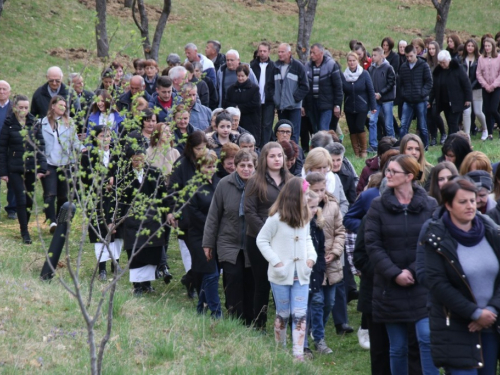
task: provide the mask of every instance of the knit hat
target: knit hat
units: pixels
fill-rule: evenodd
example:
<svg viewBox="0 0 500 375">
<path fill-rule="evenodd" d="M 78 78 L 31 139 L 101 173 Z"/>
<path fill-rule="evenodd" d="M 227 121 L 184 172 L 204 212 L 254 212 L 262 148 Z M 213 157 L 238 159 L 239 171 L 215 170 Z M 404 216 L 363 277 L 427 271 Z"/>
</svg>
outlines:
<svg viewBox="0 0 500 375">
<path fill-rule="evenodd" d="M 175 64 L 180 64 L 181 62 L 179 55 L 174 53 L 170 53 L 167 58 L 166 61 L 168 65 L 168 63 Z"/>
<path fill-rule="evenodd" d="M 274 131 L 275 135 L 276 135 L 279 128 L 281 127 L 285 128 L 289 128 L 292 132 L 292 136 L 293 134 L 293 124 L 291 121 L 284 119 L 282 119 L 277 122 L 274 128 Z"/>
<path fill-rule="evenodd" d="M 493 184 L 492 178 L 490 174 L 490 173 L 487 172 L 482 170 L 476 170 L 466 174 L 466 176 L 470 178 L 475 185 L 479 188 L 484 188 L 488 190 L 489 192 L 492 190 Z"/>
</svg>

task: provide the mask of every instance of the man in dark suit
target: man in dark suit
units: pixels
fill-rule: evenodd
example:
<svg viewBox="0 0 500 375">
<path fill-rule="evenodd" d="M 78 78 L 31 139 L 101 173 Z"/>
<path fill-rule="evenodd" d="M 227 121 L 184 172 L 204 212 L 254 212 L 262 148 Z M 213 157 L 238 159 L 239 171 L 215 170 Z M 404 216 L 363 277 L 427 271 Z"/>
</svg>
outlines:
<svg viewBox="0 0 500 375">
<path fill-rule="evenodd" d="M 46 76 L 47 82 L 36 90 L 32 98 L 31 109 L 31 113 L 36 117 L 40 119 L 44 118 L 47 115 L 49 103 L 52 98 L 57 95 L 67 98 L 68 96 L 68 88 L 62 83 L 63 79 L 63 72 L 58 66 L 48 68 Z"/>
</svg>

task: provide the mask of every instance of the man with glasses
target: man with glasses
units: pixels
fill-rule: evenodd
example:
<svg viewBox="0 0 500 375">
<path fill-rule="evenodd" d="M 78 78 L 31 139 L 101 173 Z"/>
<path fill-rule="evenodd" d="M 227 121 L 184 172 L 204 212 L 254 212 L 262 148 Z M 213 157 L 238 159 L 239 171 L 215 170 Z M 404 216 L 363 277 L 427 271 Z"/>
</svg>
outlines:
<svg viewBox="0 0 500 375">
<path fill-rule="evenodd" d="M 31 109 L 31 113 L 36 117 L 40 119 L 44 118 L 47 113 L 50 101 L 54 96 L 59 95 L 65 98 L 68 98 L 68 88 L 62 83 L 63 79 L 63 72 L 58 66 L 48 68 L 46 76 L 47 82 L 36 90 L 32 98 Z"/>
</svg>

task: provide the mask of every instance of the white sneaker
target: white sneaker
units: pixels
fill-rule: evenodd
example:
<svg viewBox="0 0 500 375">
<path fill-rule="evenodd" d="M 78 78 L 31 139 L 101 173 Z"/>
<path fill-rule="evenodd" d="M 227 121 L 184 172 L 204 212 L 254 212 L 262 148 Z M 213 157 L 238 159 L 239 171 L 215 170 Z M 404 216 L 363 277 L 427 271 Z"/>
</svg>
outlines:
<svg viewBox="0 0 500 375">
<path fill-rule="evenodd" d="M 57 223 L 53 222 L 50 225 L 49 230 L 51 234 L 53 234 L 57 228 Z"/>
<path fill-rule="evenodd" d="M 488 131 L 487 130 L 483 130 L 482 133 L 481 140 L 483 140 L 483 141 L 487 139 L 488 135 Z"/>
<path fill-rule="evenodd" d="M 360 326 L 357 333 L 359 344 L 363 349 L 368 350 L 370 349 L 369 333 L 368 329 L 361 329 L 361 327 Z"/>
</svg>

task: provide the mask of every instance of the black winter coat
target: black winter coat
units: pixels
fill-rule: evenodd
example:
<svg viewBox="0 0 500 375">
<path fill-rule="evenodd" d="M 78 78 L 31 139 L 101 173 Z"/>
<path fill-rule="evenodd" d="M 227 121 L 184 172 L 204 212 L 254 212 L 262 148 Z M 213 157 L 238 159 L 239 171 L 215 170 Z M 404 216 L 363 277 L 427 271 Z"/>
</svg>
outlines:
<svg viewBox="0 0 500 375">
<path fill-rule="evenodd" d="M 323 230 L 319 228 L 314 218 L 310 223 L 310 233 L 317 256 L 317 260 L 313 267 L 310 277 L 310 281 L 309 290 L 310 293 L 315 293 L 321 290 L 325 276 L 326 269 L 325 252 L 325 236 Z"/>
<path fill-rule="evenodd" d="M 375 93 L 379 93 L 381 97 L 379 101 L 377 101 L 381 103 L 393 101 L 395 99 L 396 89 L 396 75 L 392 67 L 387 60 L 383 60 L 385 61 L 379 66 L 372 64 L 368 70 L 372 79 L 373 84 Z"/>
<path fill-rule="evenodd" d="M 388 188 L 381 196 L 374 199 L 368 212 L 365 227 L 365 242 L 366 250 L 374 267 L 373 318 L 375 322 L 388 323 L 415 322 L 427 316 L 426 302 L 427 298 L 427 289 L 416 281 L 413 286 L 403 287 L 395 282 L 395 278 L 405 269 L 409 270 L 416 280 L 416 270 L 415 265 L 417 244 L 421 228 L 425 221 L 431 217 L 433 211 L 437 206 L 436 200 L 428 196 L 425 190 L 419 186 L 413 185 L 414 194 L 412 200 L 406 207 L 399 203 L 392 188 Z"/>
<path fill-rule="evenodd" d="M 373 288 L 374 268 L 366 251 L 365 234 L 365 228 L 366 216 L 362 219 L 356 239 L 353 255 L 353 263 L 356 269 L 361 272 L 359 288 L 359 293 L 357 309 L 360 312 L 368 314 L 372 314 L 372 300 Z"/>
<path fill-rule="evenodd" d="M 212 273 L 216 271 L 216 253 L 213 248 L 213 255 L 211 260 L 207 261 L 202 245 L 205 225 L 212 200 L 216 187 L 220 179 L 214 175 L 210 184 L 209 182 L 200 187 L 191 199 L 185 210 L 188 223 L 188 230 L 189 236 L 187 236 L 185 241 L 191 255 L 192 263 L 192 269 L 194 272 L 207 273 Z"/>
<path fill-rule="evenodd" d="M 221 105 L 225 108 L 230 107 L 238 107 L 241 112 L 241 116 L 239 126 L 250 132 L 256 139 L 258 145 L 260 140 L 261 126 L 260 122 L 261 104 L 259 86 L 251 82 L 249 78 L 242 84 L 237 82 L 228 88 L 224 99 Z"/>
<path fill-rule="evenodd" d="M 472 90 L 482 89 L 482 85 L 478 82 L 476 74 L 477 70 L 478 61 L 476 58 L 475 61 L 469 67 L 467 62 L 465 59 L 461 62 L 463 67 L 466 72 L 468 71 L 468 75 Z"/>
<path fill-rule="evenodd" d="M 433 84 L 430 99 L 431 104 L 435 99 L 436 107 L 439 112 L 448 107 L 450 102 L 451 104 L 452 113 L 461 112 L 465 109 L 465 101 L 472 103 L 472 91 L 470 82 L 466 72 L 456 59 L 452 59 L 450 62 L 449 69 L 444 69 L 440 66 L 438 66 L 434 69 L 433 76 Z M 448 97 L 446 101 L 441 98 L 441 87 L 446 86 Z"/>
<path fill-rule="evenodd" d="M 341 181 L 346 198 L 349 203 L 349 205 L 353 204 L 356 200 L 357 196 L 356 191 L 356 187 L 358 180 L 357 176 L 353 170 L 351 170 L 349 163 L 344 157 L 341 167 L 340 171 L 335 173 L 339 176 Z"/>
<path fill-rule="evenodd" d="M 400 64 L 400 59 L 398 53 L 396 53 L 393 51 L 391 51 L 387 57 L 386 58 L 386 59 L 393 68 L 397 76 L 399 70 Z"/>
<path fill-rule="evenodd" d="M 314 64 L 311 60 L 305 65 L 306 73 L 309 85 L 309 91 L 304 101 L 304 107 L 309 110 L 313 110 L 313 101 L 315 101 L 320 111 L 331 110 L 336 106 L 341 106 L 343 96 L 341 74 L 337 64 L 334 59 L 324 56 L 322 63 L 320 66 L 319 85 L 319 91 L 316 98 L 314 98 L 313 89 L 313 80 L 314 76 L 313 72 L 314 68 Z"/>
<path fill-rule="evenodd" d="M 87 122 L 93 102 L 94 98 L 94 93 L 87 90 L 83 90 L 82 95 L 77 99 L 77 93 L 71 89 L 70 91 L 69 98 L 70 116 L 77 119 L 76 124 L 79 134 L 85 132 L 85 126 Z"/>
<path fill-rule="evenodd" d="M 424 258 L 425 285 L 430 289 L 430 310 L 429 314 L 431 335 L 431 353 L 436 366 L 447 366 L 457 368 L 480 368 L 484 362 L 482 353 L 480 332 L 469 333 L 468 325 L 471 321 L 470 317 L 478 307 L 464 272 L 460 264 L 456 249 L 458 244 L 447 229 L 440 218 L 433 217 L 422 230 L 422 244 L 419 248 L 419 266 L 422 262 L 420 258 Z M 500 233 L 498 227 L 488 217 L 478 213 L 478 217 L 485 224 L 485 236 L 500 262 Z M 488 305 L 500 311 L 500 276 L 496 276 L 494 293 Z M 492 328 L 500 329 L 498 320 Z"/>
<path fill-rule="evenodd" d="M 14 113 L 12 113 L 5 121 L 0 134 L 0 176 L 9 176 L 9 173 L 23 173 L 28 172 L 45 173 L 47 169 L 46 158 L 44 154 L 45 143 L 40 126 L 35 128 L 35 118 L 30 114 L 27 115 L 25 127 L 27 131 L 26 137 L 21 134 L 23 128 Z M 28 139 L 36 142 L 38 150 L 36 157 L 37 161 L 37 166 L 35 163 L 34 153 L 35 148 L 29 143 Z M 31 153 L 24 158 L 26 152 Z"/>
<path fill-rule="evenodd" d="M 274 69 L 274 62 L 269 58 L 267 62 L 265 84 L 264 90 L 265 98 L 265 103 L 274 103 L 272 92 L 271 93 L 270 88 L 274 83 L 274 77 L 273 73 Z M 258 82 L 260 82 L 261 69 L 260 66 L 260 59 L 256 58 L 250 62 L 250 66 L 255 75 Z"/>
<path fill-rule="evenodd" d="M 52 98 L 48 91 L 48 83 L 46 83 L 37 89 L 33 95 L 31 103 L 31 108 L 30 113 L 34 116 L 40 119 L 46 117 L 50 101 Z M 58 95 L 64 97 L 65 99 L 68 97 L 69 93 L 67 86 L 62 83 Z"/>
<path fill-rule="evenodd" d="M 349 113 L 368 113 L 368 111 L 376 109 L 376 103 L 375 94 L 372 81 L 368 72 L 364 70 L 355 82 L 347 82 L 343 73 L 341 76 L 342 80 L 342 87 L 344 94 L 344 112 Z"/>
<path fill-rule="evenodd" d="M 120 113 L 122 110 L 131 111 L 132 109 L 132 93 L 129 91 L 120 96 L 116 103 L 117 108 Z M 149 103 L 150 102 L 152 97 L 151 96 L 147 91 L 146 92 L 145 90 L 141 96 Z"/>
<path fill-rule="evenodd" d="M 489 210 L 486 214 L 498 225 L 500 225 L 500 200 L 497 200 L 497 204 L 494 209 Z"/>
<path fill-rule="evenodd" d="M 402 101 L 410 103 L 419 103 L 425 101 L 429 101 L 429 95 L 432 88 L 432 77 L 430 69 L 427 63 L 423 60 L 418 58 L 412 70 L 407 62 L 400 66 L 399 75 L 400 86 L 397 87 L 400 91 Z"/>
</svg>

